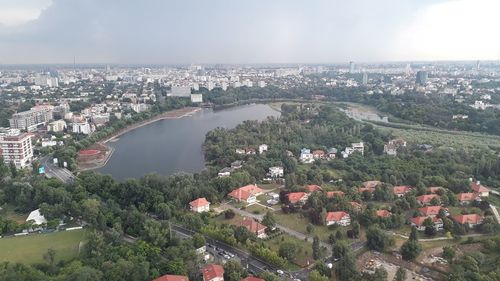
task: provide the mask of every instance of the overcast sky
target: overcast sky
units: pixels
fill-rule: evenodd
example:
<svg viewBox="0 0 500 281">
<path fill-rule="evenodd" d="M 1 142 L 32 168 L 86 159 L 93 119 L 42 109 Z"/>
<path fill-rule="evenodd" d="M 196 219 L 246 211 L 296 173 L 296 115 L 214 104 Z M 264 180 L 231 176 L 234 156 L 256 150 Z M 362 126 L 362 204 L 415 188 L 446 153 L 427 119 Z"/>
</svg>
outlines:
<svg viewBox="0 0 500 281">
<path fill-rule="evenodd" d="M 234 63 L 341 63 L 352 60 L 359 62 L 437 60 L 495 60 L 500 54 L 500 0 L 492 0 L 140 0 L 0 0 L 0 64 L 15 63 L 72 63 L 75 55 L 77 63 Z"/>
</svg>

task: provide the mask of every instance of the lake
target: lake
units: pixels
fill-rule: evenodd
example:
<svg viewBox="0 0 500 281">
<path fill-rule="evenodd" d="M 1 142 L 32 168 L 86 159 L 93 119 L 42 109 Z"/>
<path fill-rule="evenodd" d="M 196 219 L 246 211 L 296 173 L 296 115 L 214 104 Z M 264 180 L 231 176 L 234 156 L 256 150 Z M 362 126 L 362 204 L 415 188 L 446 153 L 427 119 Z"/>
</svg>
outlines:
<svg viewBox="0 0 500 281">
<path fill-rule="evenodd" d="M 215 112 L 211 109 L 204 109 L 191 116 L 175 119 L 161 120 L 139 128 L 120 136 L 117 142 L 108 142 L 108 145 L 114 148 L 114 153 L 105 166 L 95 170 L 104 174 L 111 174 L 115 179 L 120 180 L 127 178 L 137 178 L 150 173 L 156 173 L 164 175 L 169 175 L 179 172 L 195 173 L 204 169 L 205 163 L 202 148 L 206 133 L 218 127 L 233 128 L 246 120 L 264 120 L 269 116 L 279 117 L 280 113 L 267 105 L 261 104 L 248 105 L 235 107 Z"/>
</svg>

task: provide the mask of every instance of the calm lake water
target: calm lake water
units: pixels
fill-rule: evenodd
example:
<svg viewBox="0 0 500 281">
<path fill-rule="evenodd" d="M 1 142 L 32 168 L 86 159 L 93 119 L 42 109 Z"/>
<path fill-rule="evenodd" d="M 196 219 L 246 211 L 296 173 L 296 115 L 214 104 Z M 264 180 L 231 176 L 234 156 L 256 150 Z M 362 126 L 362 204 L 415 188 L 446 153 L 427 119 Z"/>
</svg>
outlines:
<svg viewBox="0 0 500 281">
<path fill-rule="evenodd" d="M 128 178 L 137 178 L 150 173 L 169 175 L 179 172 L 185 172 L 192 173 L 201 171 L 205 167 L 202 146 L 207 132 L 217 127 L 232 128 L 246 120 L 264 120 L 269 116 L 279 117 L 280 113 L 267 105 L 259 104 L 254 104 L 217 111 L 210 109 L 204 109 L 189 117 L 174 119 L 161 120 L 137 129 L 120 136 L 118 141 L 107 143 L 116 150 L 105 167 L 95 170 L 104 174 L 110 174 L 119 181 Z"/>
</svg>

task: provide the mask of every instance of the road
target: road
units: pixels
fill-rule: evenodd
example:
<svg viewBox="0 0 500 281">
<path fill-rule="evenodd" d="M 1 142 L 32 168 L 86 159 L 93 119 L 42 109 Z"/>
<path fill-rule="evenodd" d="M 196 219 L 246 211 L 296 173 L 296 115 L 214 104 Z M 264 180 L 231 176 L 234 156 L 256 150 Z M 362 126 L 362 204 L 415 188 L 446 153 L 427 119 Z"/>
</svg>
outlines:
<svg viewBox="0 0 500 281">
<path fill-rule="evenodd" d="M 491 204 L 490 203 L 490 208 L 492 211 L 492 212 L 494 215 L 497 221 L 497 223 L 499 223 L 500 225 L 500 216 L 496 207 L 497 206 L 495 206 Z"/>
<path fill-rule="evenodd" d="M 52 159 L 54 159 L 50 156 L 45 156 L 40 159 L 40 163 L 45 169 L 45 175 L 50 178 L 55 177 L 65 183 L 70 183 L 74 180 L 75 176 L 68 169 L 62 168 L 58 166 L 53 164 Z"/>
</svg>

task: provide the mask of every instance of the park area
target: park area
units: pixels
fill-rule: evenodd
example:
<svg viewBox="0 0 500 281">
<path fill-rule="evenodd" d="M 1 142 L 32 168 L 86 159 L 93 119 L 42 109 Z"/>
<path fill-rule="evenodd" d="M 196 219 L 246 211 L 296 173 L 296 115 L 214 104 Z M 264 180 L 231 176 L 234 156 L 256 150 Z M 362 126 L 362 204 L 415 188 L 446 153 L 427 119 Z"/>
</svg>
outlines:
<svg viewBox="0 0 500 281">
<path fill-rule="evenodd" d="M 43 256 L 50 248 L 54 249 L 56 253 L 55 258 L 56 262 L 73 258 L 78 255 L 80 247 L 80 243 L 86 239 L 86 230 L 74 230 L 72 231 L 66 231 L 44 234 L 38 234 L 26 236 L 2 238 L 0 240 L 0 262 L 19 262 L 29 264 L 41 263 L 44 262 Z"/>
</svg>

